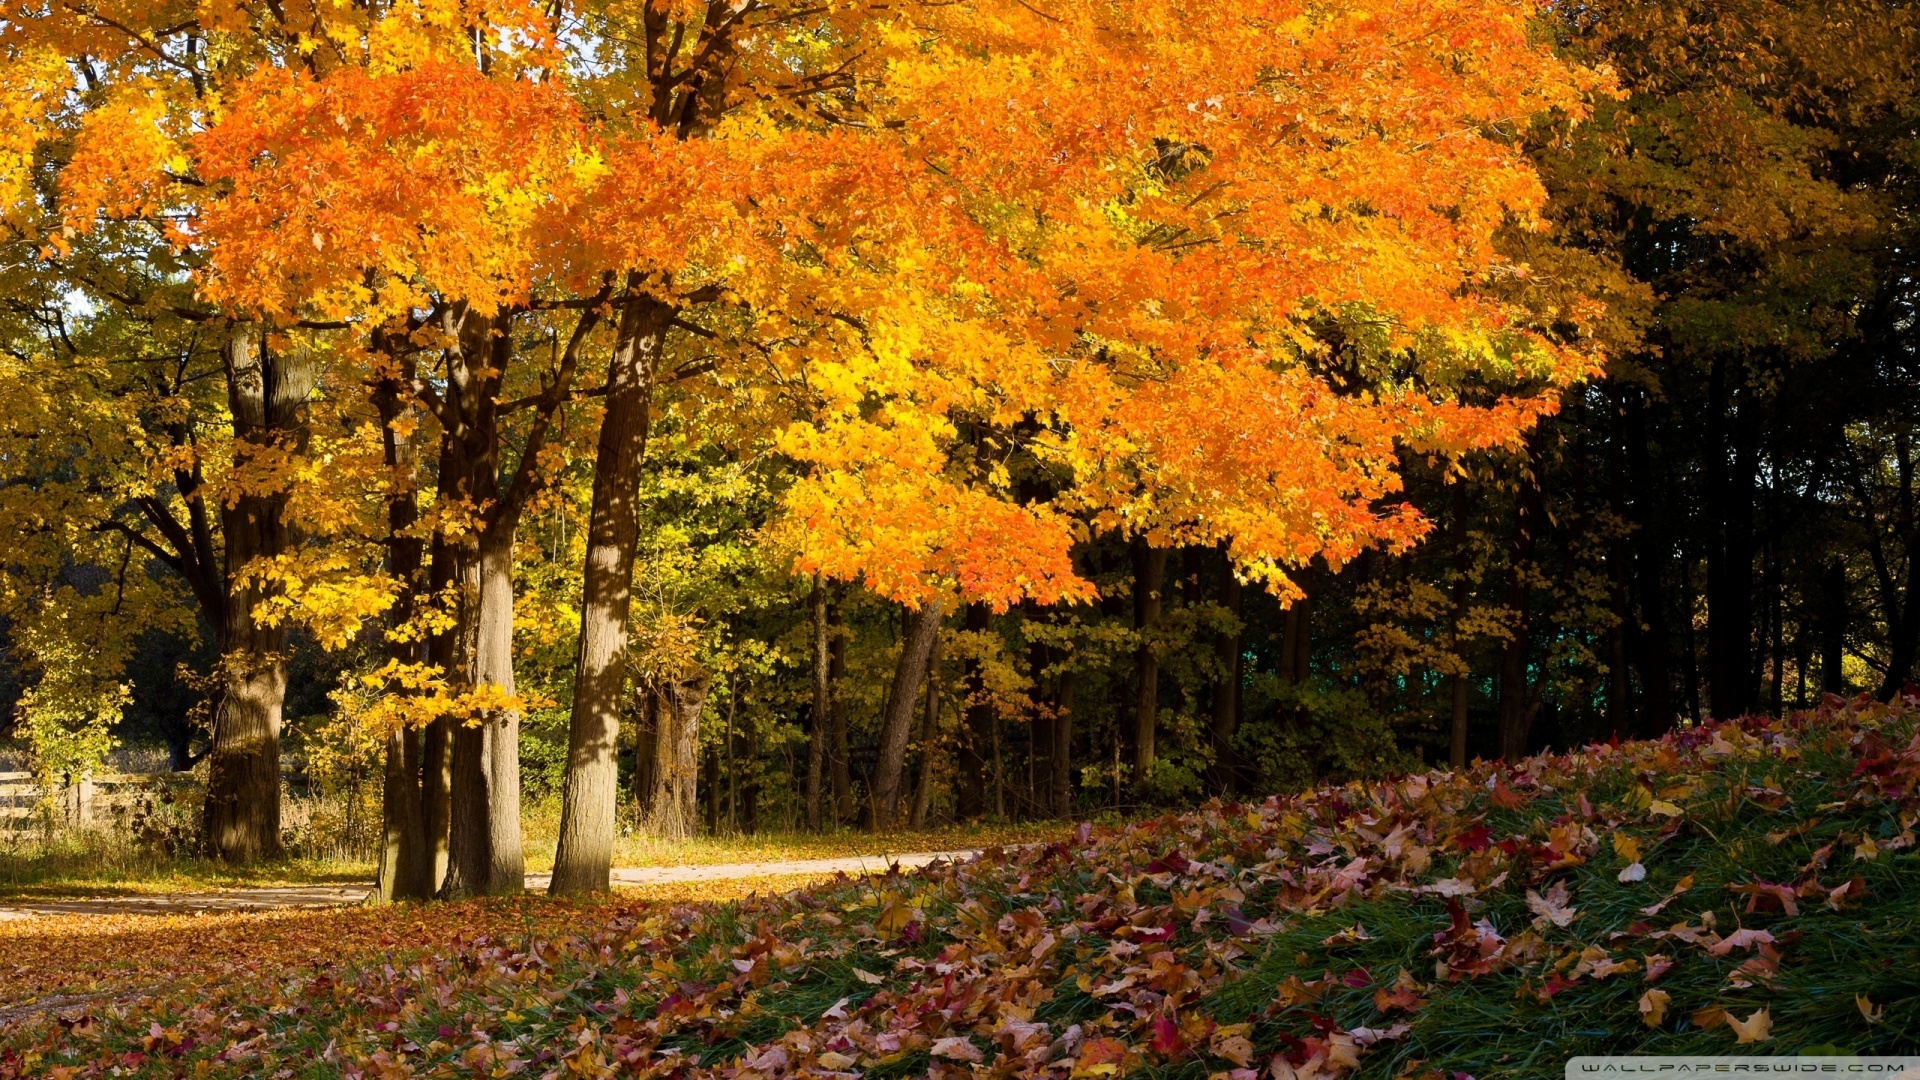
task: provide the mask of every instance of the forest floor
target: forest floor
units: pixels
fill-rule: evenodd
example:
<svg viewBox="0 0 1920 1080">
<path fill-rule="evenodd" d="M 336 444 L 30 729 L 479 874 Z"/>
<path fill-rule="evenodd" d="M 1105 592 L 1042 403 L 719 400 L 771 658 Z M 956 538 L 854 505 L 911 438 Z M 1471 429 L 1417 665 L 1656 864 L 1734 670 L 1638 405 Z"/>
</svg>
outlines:
<svg viewBox="0 0 1920 1080">
<path fill-rule="evenodd" d="M 740 879 L 646 886 L 583 902 L 529 897 L 438 905 L 194 916 L 54 917 L 0 924 L 1 1079 L 123 1076 L 320 1078 L 676 1076 L 736 1080 L 988 1076 L 1451 1080 L 1560 1077 L 1570 1056 L 1603 1053 L 1913 1053 L 1920 1050 L 1920 711 L 1837 700 L 1818 713 L 1685 728 L 1664 738 L 1410 776 L 1112 826 L 1079 825 L 1065 841 L 996 849 L 975 860 L 865 878 Z"/>
</svg>

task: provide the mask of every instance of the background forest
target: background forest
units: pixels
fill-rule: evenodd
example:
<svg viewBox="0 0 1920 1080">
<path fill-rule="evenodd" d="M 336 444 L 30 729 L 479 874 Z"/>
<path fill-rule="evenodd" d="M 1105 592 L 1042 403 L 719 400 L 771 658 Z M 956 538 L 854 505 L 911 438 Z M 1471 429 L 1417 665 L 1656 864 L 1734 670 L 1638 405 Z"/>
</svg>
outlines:
<svg viewBox="0 0 1920 1080">
<path fill-rule="evenodd" d="M 1537 169 L 1547 195 L 1540 228 L 1504 227 L 1493 293 L 1536 315 L 1541 336 L 1606 357 L 1597 377 L 1573 382 L 1566 367 L 1519 368 L 1511 384 L 1554 408 L 1511 445 L 1395 448 L 1393 484 L 1363 499 L 1376 510 L 1406 502 L 1431 525 L 1420 537 L 1381 534 L 1263 579 L 1218 536 L 1114 527 L 1111 504 L 1062 501 L 1065 477 L 1029 421 L 956 410 L 943 468 L 956 486 L 1078 517 L 1070 566 L 1098 595 L 1055 588 L 907 607 L 883 568 L 845 574 L 792 537 L 835 505 L 807 493 L 824 457 L 776 422 L 783 387 L 751 362 L 767 335 L 698 295 L 660 332 L 636 458 L 631 634 L 615 756 L 623 828 L 718 832 L 890 825 L 875 788 L 886 785 L 911 823 L 1120 814 L 1636 735 L 1692 721 L 1801 707 L 1827 693 L 1896 695 L 1920 661 L 1920 329 L 1916 325 L 1920 166 L 1912 13 L 1896 4 L 1666 1 L 1547 7 L 1530 31 L 1566 61 L 1603 74 L 1574 109 L 1485 129 Z M 364 855 L 379 851 L 396 687 L 431 696 L 391 643 L 390 594 L 363 584 L 391 571 L 400 514 L 434 514 L 450 386 L 376 341 L 371 377 L 318 379 L 298 439 L 252 455 L 210 448 L 240 426 L 227 385 L 235 348 L 193 298 L 173 247 L 130 226 L 70 235 L 59 258 L 17 217 L 0 253 L 3 358 L 0 735 L 18 760 L 48 778 L 83 774 L 115 747 L 163 748 L 173 770 L 200 769 L 234 683 L 222 669 L 218 575 L 237 539 L 195 492 L 212 483 L 283 506 L 288 524 L 250 595 L 284 665 L 285 748 L 295 782 L 349 806 L 328 842 Z M 520 699 L 519 780 L 528 807 L 558 812 L 581 662 L 582 589 L 616 386 L 569 396 L 551 372 L 595 369 L 623 344 L 586 336 L 593 292 L 524 309 L 499 335 L 524 362 L 495 378 L 510 502 L 511 680 Z M 1337 392 L 1364 395 L 1402 348 L 1365 309 L 1341 308 L 1310 321 L 1315 373 Z M 307 315 L 308 350 L 358 357 Z M 1220 401 L 1222 425 L 1288 422 Z M 983 518 L 978 543 L 1017 548 L 1023 537 Z M 890 778 L 885 738 L 904 716 L 909 741 Z M 1184 151 L 1173 150 L 1155 183 L 1185 182 Z M 40 149 L 37 184 L 68 166 Z M 274 482 L 233 480 L 248 467 L 270 468 Z M 420 497 L 393 495 L 403 465 Z"/>
</svg>

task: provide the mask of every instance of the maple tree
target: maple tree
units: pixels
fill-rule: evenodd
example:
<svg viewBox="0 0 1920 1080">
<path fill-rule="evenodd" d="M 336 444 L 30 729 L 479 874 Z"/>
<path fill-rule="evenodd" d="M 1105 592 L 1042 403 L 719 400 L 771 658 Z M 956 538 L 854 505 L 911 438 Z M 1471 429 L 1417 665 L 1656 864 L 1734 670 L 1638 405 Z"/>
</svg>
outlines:
<svg viewBox="0 0 1920 1080">
<path fill-rule="evenodd" d="M 1596 359 L 1579 334 L 1532 331 L 1543 320 L 1582 326 L 1596 313 L 1571 295 L 1543 314 L 1492 286 L 1524 269 L 1500 253 L 1496 233 L 1537 228 L 1543 192 L 1510 125 L 1552 111 L 1577 119 L 1599 78 L 1558 59 L 1531 35 L 1527 9 L 1458 2 L 1406 17 L 1395 9 L 1184 12 L 1167 5 L 849 9 L 763 5 L 413 6 L 347 11 L 76 10 L 8 24 L 21 93 L 17 146 L 70 144 L 12 204 L 16 231 L 52 269 L 129 309 L 159 302 L 82 276 L 92 258 L 119 275 L 167 259 L 166 303 L 179 319 L 227 327 L 224 473 L 172 482 L 187 516 L 216 496 L 227 520 L 195 541 L 206 607 L 228 657 L 208 822 L 234 809 L 248 837 L 213 845 L 238 859 L 273 851 L 277 720 L 289 620 L 387 614 L 390 738 L 391 895 L 517 890 L 521 696 L 514 675 L 515 548 L 528 506 L 555 475 L 554 431 L 596 397 L 600 434 L 586 538 L 557 889 L 605 885 L 638 517 L 632 501 L 659 383 L 720 373 L 758 398 L 727 439 L 771 447 L 800 465 L 771 535 L 799 573 L 859 583 L 913 612 L 884 706 L 869 814 L 883 828 L 905 802 L 910 729 L 943 611 L 1089 600 L 1095 591 L 1068 553 L 1085 536 L 1129 536 L 1152 568 L 1177 546 L 1224 544 L 1233 574 L 1295 599 L 1292 570 L 1418 540 L 1424 519 L 1397 496 L 1402 451 L 1451 456 L 1514 443 Z M 313 389 L 352 423 L 376 415 L 387 470 L 385 567 L 338 559 L 339 597 L 306 587 L 286 504 L 310 451 Z M 1133 766 L 1143 782 L 1156 767 L 1158 615 L 1140 612 Z M 424 513 L 407 449 L 419 424 L 439 443 Z M 81 92 L 54 99 L 49 58 L 59 57 Z M 608 377 L 590 392 L 573 384 L 604 353 Z"/>
</svg>

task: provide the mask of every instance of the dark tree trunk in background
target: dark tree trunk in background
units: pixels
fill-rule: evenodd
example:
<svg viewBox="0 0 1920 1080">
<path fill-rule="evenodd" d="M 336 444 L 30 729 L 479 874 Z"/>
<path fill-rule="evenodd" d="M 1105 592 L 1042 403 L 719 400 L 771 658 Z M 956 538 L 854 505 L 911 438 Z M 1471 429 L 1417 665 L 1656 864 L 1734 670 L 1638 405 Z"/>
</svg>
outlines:
<svg viewBox="0 0 1920 1080">
<path fill-rule="evenodd" d="M 989 755 L 992 739 L 993 707 L 986 696 L 982 663 L 970 654 L 963 665 L 963 689 L 965 694 L 956 778 L 957 816 L 963 821 L 982 817 L 986 811 L 987 782 L 991 765 Z M 991 626 L 991 611 L 985 604 L 971 603 L 964 607 L 963 628 L 970 634 L 984 634 Z"/>
<path fill-rule="evenodd" d="M 1849 615 L 1847 579 L 1843 564 L 1837 558 L 1828 563 L 1822 575 L 1820 634 L 1821 658 L 1821 692 L 1845 696 L 1847 690 L 1843 667 L 1847 622 Z"/>
<path fill-rule="evenodd" d="M 1754 557 L 1753 510 L 1757 435 L 1750 429 L 1758 420 L 1751 405 L 1732 408 L 1725 362 L 1715 359 L 1709 375 L 1708 450 L 1705 474 L 1708 526 L 1713 532 L 1707 560 L 1708 646 L 1708 703 L 1714 717 L 1731 718 L 1747 714 L 1753 709 L 1752 581 Z"/>
<path fill-rule="evenodd" d="M 646 688 L 655 722 L 651 798 L 645 810 L 643 824 L 648 833 L 662 840 L 688 840 L 696 834 L 699 819 L 698 786 L 699 765 L 698 744 L 699 720 L 712 683 L 703 672 L 682 678 L 656 683 Z"/>
<path fill-rule="evenodd" d="M 1168 554 L 1166 549 L 1152 547 L 1143 536 L 1133 540 L 1133 600 L 1134 628 L 1141 638 L 1134 651 L 1133 767 L 1135 784 L 1144 786 L 1150 779 L 1156 754 L 1159 660 L 1157 634 L 1161 624 L 1163 587 Z"/>
<path fill-rule="evenodd" d="M 829 603 L 827 609 L 829 636 L 830 730 L 831 774 L 836 825 L 852 820 L 856 811 L 850 771 L 851 754 L 848 727 L 848 700 L 845 692 L 847 635 L 838 605 Z"/>
<path fill-rule="evenodd" d="M 635 725 L 635 765 L 631 791 L 635 806 L 636 820 L 644 820 L 654 800 L 654 794 L 659 781 L 657 770 L 657 742 L 662 725 L 658 716 L 660 696 L 649 691 L 637 694 L 640 700 Z"/>
<path fill-rule="evenodd" d="M 290 551 L 292 539 L 285 517 L 287 494 L 243 485 L 221 508 L 224 555 L 225 601 L 220 635 L 222 692 L 213 725 L 209 778 L 204 813 L 204 835 L 209 853 L 224 861 L 240 863 L 280 857 L 280 736 L 287 679 L 287 623 L 269 626 L 255 618 L 256 607 L 276 593 L 278 587 L 248 578 L 247 569 L 254 560 L 272 560 Z M 225 349 L 225 371 L 236 445 L 235 471 L 245 470 L 256 457 L 305 450 L 305 406 L 315 384 L 316 364 L 308 352 L 277 353 L 267 348 L 260 328 L 245 323 L 232 326 Z"/>
<path fill-rule="evenodd" d="M 1675 716 L 1669 660 L 1672 646 L 1668 622 L 1664 572 L 1670 550 L 1659 503 L 1661 489 L 1650 463 L 1643 391 L 1636 390 L 1627 394 L 1624 401 L 1624 436 L 1634 532 L 1633 577 L 1638 596 L 1639 620 L 1630 625 L 1643 698 L 1638 731 L 1642 736 L 1658 736 L 1671 727 Z"/>
<path fill-rule="evenodd" d="M 1451 590 L 1449 620 L 1450 647 L 1462 664 L 1466 663 L 1465 649 L 1460 637 L 1460 622 L 1465 617 L 1470 596 L 1468 529 L 1470 501 L 1465 479 L 1461 478 L 1454 483 L 1451 558 L 1454 578 Z M 1463 768 L 1467 762 L 1469 686 L 1466 672 L 1456 672 L 1450 678 L 1449 765 L 1455 769 Z"/>
<path fill-rule="evenodd" d="M 805 796 L 805 823 L 809 831 L 819 831 L 822 823 L 822 803 L 825 766 L 831 734 L 832 688 L 830 664 L 828 609 L 824 584 L 817 575 L 809 602 L 811 620 L 813 659 L 813 687 Z"/>
<path fill-rule="evenodd" d="M 1072 774 L 1071 750 L 1077 680 L 1077 673 L 1071 667 L 1060 674 L 1053 734 L 1053 747 L 1050 759 L 1050 808 L 1053 816 L 1065 819 L 1071 812 Z"/>
<path fill-rule="evenodd" d="M 873 830 L 877 832 L 893 827 L 900 815 L 906 751 L 921 686 L 939 633 L 942 611 L 939 600 L 929 600 L 917 609 L 910 609 L 903 620 L 900 658 L 883 708 L 879 752 L 875 765 L 871 793 Z"/>
<path fill-rule="evenodd" d="M 1513 532 L 1509 549 L 1509 568 L 1505 603 L 1514 620 L 1512 637 L 1502 646 L 1500 678 L 1500 756 L 1512 762 L 1526 755 L 1535 705 L 1529 678 L 1529 663 L 1533 566 L 1542 511 L 1539 471 L 1544 465 L 1537 432 L 1529 438 L 1519 461 Z"/>
<path fill-rule="evenodd" d="M 1236 786 L 1237 764 L 1234 756 L 1233 741 L 1240 722 L 1244 673 L 1243 639 L 1242 635 L 1243 591 L 1230 555 L 1223 549 L 1221 553 L 1221 575 L 1218 602 L 1231 621 L 1231 625 L 1216 630 L 1214 637 L 1214 657 L 1218 671 L 1212 690 L 1210 735 L 1214 755 L 1212 785 L 1218 795 L 1231 795 Z"/>
<path fill-rule="evenodd" d="M 1308 571 L 1303 569 L 1296 575 L 1296 583 L 1303 589 L 1303 595 L 1286 608 L 1281 643 L 1278 674 L 1282 681 L 1300 684 L 1309 682 L 1311 674 L 1311 625 L 1313 602 L 1312 582 Z"/>
<path fill-rule="evenodd" d="M 1630 644 L 1636 637 L 1637 623 L 1632 601 L 1629 537 L 1622 531 L 1610 538 L 1606 558 L 1609 587 L 1609 604 L 1614 622 L 1607 632 L 1608 663 L 1607 719 L 1612 735 L 1629 738 L 1637 729 L 1629 662 Z M 1626 499 L 1627 480 L 1624 446 L 1625 408 L 1619 388 L 1609 387 L 1606 397 L 1609 422 L 1608 503 L 1617 527 L 1622 527 L 1630 519 Z"/>
<path fill-rule="evenodd" d="M 550 892 L 561 895 L 610 889 L 617 779 L 616 755 L 621 704 L 626 685 L 628 636 L 633 567 L 639 531 L 637 498 L 649 434 L 652 391 L 659 358 L 675 309 L 647 295 L 628 295 L 622 304 L 618 329 L 605 380 L 606 402 L 597 448 L 583 575 L 583 596 L 560 823 Z M 590 326 L 591 310 L 575 328 L 576 343 Z"/>
</svg>

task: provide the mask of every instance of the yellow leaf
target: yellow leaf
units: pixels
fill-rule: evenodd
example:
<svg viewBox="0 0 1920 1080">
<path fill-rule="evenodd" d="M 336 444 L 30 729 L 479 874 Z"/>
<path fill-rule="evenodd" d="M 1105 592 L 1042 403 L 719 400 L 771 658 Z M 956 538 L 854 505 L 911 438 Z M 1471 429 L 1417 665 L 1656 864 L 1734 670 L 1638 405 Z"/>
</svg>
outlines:
<svg viewBox="0 0 1920 1080">
<path fill-rule="evenodd" d="M 1865 994 L 1857 994 L 1855 1000 L 1856 1006 L 1864 1018 L 1871 1024 L 1878 1024 L 1884 1019 L 1884 1006 L 1875 1006 Z"/>
<path fill-rule="evenodd" d="M 1639 841 L 1635 838 L 1623 832 L 1613 834 L 1612 843 L 1615 852 L 1624 863 L 1633 864 L 1641 861 L 1641 851 Z"/>
<path fill-rule="evenodd" d="M 1768 1041 L 1771 1036 L 1771 1025 L 1770 1010 L 1763 1008 L 1756 1011 L 1743 1021 L 1736 1019 L 1729 1013 L 1724 1022 L 1737 1034 L 1736 1042 L 1742 1044 Z"/>
<path fill-rule="evenodd" d="M 1649 811 L 1654 814 L 1672 817 L 1682 816 L 1683 811 L 1678 805 L 1666 800 L 1657 799 L 1652 801 L 1649 807 Z"/>
<path fill-rule="evenodd" d="M 1639 998 L 1638 1006 L 1643 1023 L 1650 1028 L 1657 1028 L 1662 1024 L 1666 1010 L 1672 998 L 1669 993 L 1657 989 L 1649 989 Z"/>
</svg>

